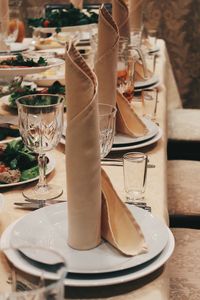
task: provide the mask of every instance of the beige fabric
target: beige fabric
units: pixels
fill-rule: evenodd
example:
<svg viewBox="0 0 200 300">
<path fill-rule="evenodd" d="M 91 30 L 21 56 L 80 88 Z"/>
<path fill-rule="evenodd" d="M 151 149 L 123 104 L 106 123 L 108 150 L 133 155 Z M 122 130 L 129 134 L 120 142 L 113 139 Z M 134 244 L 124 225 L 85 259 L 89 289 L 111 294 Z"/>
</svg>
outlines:
<svg viewBox="0 0 200 300">
<path fill-rule="evenodd" d="M 119 35 L 122 37 L 130 38 L 130 34 L 129 17 L 129 11 L 127 6 L 124 0 L 113 0 L 112 3 L 112 16 L 118 27 L 119 31 Z"/>
<path fill-rule="evenodd" d="M 98 35 L 98 43 L 97 56 L 96 61 L 95 70 L 98 80 L 98 102 L 107 104 L 115 105 L 116 101 L 116 97 L 117 63 L 118 45 L 119 35 L 118 29 L 115 23 L 110 15 L 104 6 L 100 10 L 99 16 Z"/>
<path fill-rule="evenodd" d="M 144 0 L 129 0 L 130 19 L 130 23 L 131 31 L 135 29 L 140 29 L 142 27 L 143 21 L 143 16 Z"/>
<path fill-rule="evenodd" d="M 100 163 L 99 130 L 97 106 L 97 84 L 95 75 L 91 71 L 75 48 L 71 45 L 66 54 L 66 75 L 67 97 L 67 130 L 66 135 L 67 139 L 66 146 L 66 161 L 67 183 L 68 213 L 68 242 L 71 247 L 78 249 L 89 249 L 97 246 L 100 242 L 100 225 L 101 203 L 100 172 Z"/>
<path fill-rule="evenodd" d="M 102 191 L 102 208 L 101 229 L 102 237 L 110 243 L 124 254 L 129 256 L 133 256 L 139 254 L 147 252 L 147 246 L 145 243 L 144 236 L 138 224 L 126 206 L 121 200 L 114 189 L 110 180 L 105 171 L 102 169 L 101 177 Z"/>
<path fill-rule="evenodd" d="M 172 231 L 175 237 L 175 250 L 169 262 L 170 282 L 170 300 L 199 300 L 200 290 L 200 250 L 200 230 L 182 228 L 172 229 Z"/>
<path fill-rule="evenodd" d="M 1 31 L 5 31 L 8 25 L 9 17 L 9 1 L 7 0 L 0 0 L 0 29 Z M 4 41 L 0 38 L 0 50 L 7 50 L 7 47 Z"/>
<path fill-rule="evenodd" d="M 144 136 L 148 131 L 147 127 L 145 125 L 142 120 L 138 117 L 133 108 L 124 96 L 118 91 L 117 94 L 117 105 L 118 111 L 117 109 L 116 124 L 116 130 L 117 132 L 127 134 L 127 135 L 135 137 Z"/>
<path fill-rule="evenodd" d="M 70 0 L 71 3 L 77 8 L 82 9 L 83 7 L 83 0 Z"/>
<path fill-rule="evenodd" d="M 193 215 L 200 216 L 200 200 L 199 202 L 200 196 L 200 162 L 196 161 L 180 160 L 174 160 L 168 161 L 168 207 L 170 215 L 183 215 L 181 216 Z"/>
<path fill-rule="evenodd" d="M 144 72 L 144 66 L 141 64 L 143 63 L 137 62 L 135 64 L 135 69 L 134 80 L 137 81 L 144 81 L 146 80 Z M 152 72 L 149 70 L 147 70 L 147 78 L 151 78 L 152 76 Z"/>
<path fill-rule="evenodd" d="M 200 109 L 185 109 L 182 108 L 178 109 L 174 109 L 168 112 L 168 138 L 172 140 L 183 141 L 196 141 L 200 142 Z"/>
</svg>

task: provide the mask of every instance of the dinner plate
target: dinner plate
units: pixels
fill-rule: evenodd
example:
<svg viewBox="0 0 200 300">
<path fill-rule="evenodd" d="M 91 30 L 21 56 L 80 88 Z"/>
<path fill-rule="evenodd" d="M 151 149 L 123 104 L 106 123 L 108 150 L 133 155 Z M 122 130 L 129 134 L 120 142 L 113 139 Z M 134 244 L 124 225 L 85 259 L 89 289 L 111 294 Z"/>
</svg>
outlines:
<svg viewBox="0 0 200 300">
<path fill-rule="evenodd" d="M 172 254 L 175 246 L 174 239 L 173 235 L 169 229 L 167 229 L 168 235 L 168 240 L 166 245 L 161 253 L 157 256 L 151 260 L 137 267 L 127 269 L 116 272 L 105 273 L 95 274 L 84 274 L 68 273 L 65 283 L 66 286 L 83 287 L 108 286 L 107 285 L 121 284 L 129 281 L 138 279 L 147 275 L 153 272 L 162 266 L 169 258 Z M 13 250 L 4 251 L 7 257 L 12 264 L 19 269 L 25 272 L 34 276 L 40 276 L 41 274 L 47 279 L 55 279 L 55 275 L 47 271 L 47 269 L 43 268 L 43 264 L 35 263 L 28 260 L 17 251 Z M 16 222 L 11 224 L 7 228 L 3 233 L 1 237 L 1 248 L 4 249 L 8 248 L 10 245 L 10 240 L 11 234 L 15 226 L 18 222 L 18 219 Z"/>
<path fill-rule="evenodd" d="M 145 88 L 149 88 L 154 85 L 159 83 L 159 79 L 157 75 L 153 75 L 150 79 L 142 81 L 136 81 L 134 84 L 134 89 L 136 90 Z"/>
<path fill-rule="evenodd" d="M 91 23 L 93 24 L 87 24 L 83 25 L 73 26 L 60 27 L 61 31 L 64 32 L 86 32 L 90 31 L 94 29 L 97 29 L 98 25 L 95 23 Z M 55 33 L 57 28 L 58 27 L 33 27 L 34 32 L 35 31 L 38 31 L 44 33 Z"/>
<path fill-rule="evenodd" d="M 0 66 L 0 76 L 9 77 L 19 76 L 23 76 L 28 74 L 32 74 L 42 72 L 49 69 L 53 67 L 56 67 L 61 65 L 64 64 L 64 60 L 56 58 L 49 58 L 51 59 L 47 59 L 47 66 L 31 67 L 17 67 L 19 66 L 7 68 L 1 68 Z M 3 58 L 0 59 L 3 60 Z"/>
<path fill-rule="evenodd" d="M 158 128 L 158 133 L 156 135 L 149 139 L 145 141 L 139 142 L 135 144 L 130 144 L 126 145 L 118 146 L 117 147 L 113 145 L 112 149 L 110 150 L 113 151 L 118 151 L 131 150 L 138 149 L 143 147 L 148 146 L 155 143 L 156 142 L 162 137 L 162 129 L 160 128 Z"/>
<path fill-rule="evenodd" d="M 85 251 L 78 251 L 68 246 L 67 241 L 67 206 L 65 202 L 60 204 L 52 205 L 33 212 L 21 219 L 15 226 L 10 237 L 11 244 L 16 246 L 24 244 L 33 245 L 39 245 L 44 247 L 48 247 L 50 241 L 51 248 L 56 249 L 66 258 L 69 272 L 86 274 L 84 273 L 94 274 L 112 272 L 134 267 L 146 262 L 160 253 L 164 248 L 168 240 L 168 233 L 166 225 L 151 214 L 141 209 L 134 206 L 128 206 L 131 212 L 141 227 L 143 232 L 148 249 L 148 252 L 146 253 L 131 257 L 124 256 L 117 250 L 108 243 L 102 240 L 101 244 L 97 247 L 93 249 Z M 37 253 L 37 261 L 46 263 L 53 264 L 53 258 L 48 257 L 44 257 Z M 27 257 L 32 258 L 31 253 L 29 253 Z"/>
<path fill-rule="evenodd" d="M 131 137 L 127 135 L 117 133 L 115 136 L 113 145 L 114 147 L 121 146 L 127 146 L 127 144 L 133 144 L 144 141 L 150 139 L 155 136 L 158 132 L 159 131 L 159 127 L 152 121 L 151 120 L 144 117 L 141 118 L 141 119 L 146 126 L 148 130 L 148 131 L 144 136 L 138 137 Z"/>
<path fill-rule="evenodd" d="M 35 181 L 36 180 L 40 177 L 38 175 L 37 177 L 27 180 L 19 182 L 12 183 L 6 184 L 1 184 L 0 182 L 0 189 L 3 188 L 18 186 L 24 184 Z M 50 174 L 53 170 L 55 167 L 55 160 L 53 156 L 49 153 L 47 154 L 46 155 L 49 161 L 48 162 L 46 170 L 46 175 Z M 8 141 L 4 141 L 5 144 L 5 142 L 7 143 Z"/>
<path fill-rule="evenodd" d="M 15 42 L 17 43 L 11 43 L 10 46 L 10 52 L 12 53 L 16 53 L 24 51 L 29 49 L 28 45 L 23 43 L 19 43 Z M 0 50 L 0 53 L 2 54 L 6 53 L 4 54 L 8 55 L 8 52 L 4 51 L 5 50 Z"/>
</svg>

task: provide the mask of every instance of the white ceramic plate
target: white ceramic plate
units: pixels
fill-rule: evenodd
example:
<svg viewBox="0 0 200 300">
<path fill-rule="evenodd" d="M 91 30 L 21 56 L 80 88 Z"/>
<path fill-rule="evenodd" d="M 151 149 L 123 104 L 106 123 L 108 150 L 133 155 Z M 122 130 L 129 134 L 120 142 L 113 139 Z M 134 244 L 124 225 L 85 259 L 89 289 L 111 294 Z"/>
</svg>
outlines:
<svg viewBox="0 0 200 300">
<path fill-rule="evenodd" d="M 9 77 L 19 76 L 23 76 L 28 74 L 32 74 L 42 72 L 49 69 L 53 67 L 56 67 L 61 65 L 64 64 L 64 60 L 56 58 L 51 58 L 47 60 L 48 65 L 47 66 L 31 67 L 21 67 L 1 68 L 0 66 L 0 76 Z M 1 60 L 4 60 L 2 57 Z"/>
<path fill-rule="evenodd" d="M 47 165 L 46 174 L 47 175 L 52 172 L 55 167 L 55 160 L 53 156 L 49 153 L 45 155 L 48 157 L 49 161 Z M 38 179 L 38 175 L 37 177 L 24 181 L 13 183 L 5 184 L 1 184 L 0 182 L 0 188 L 3 188 L 12 187 L 24 184 L 31 182 L 32 182 Z M 8 141 L 4 141 L 5 144 L 5 142 L 7 143 Z"/>
<path fill-rule="evenodd" d="M 23 43 L 11 43 L 10 45 L 10 49 L 11 53 L 15 53 L 24 51 L 29 49 L 28 45 Z M 5 53 L 7 56 L 8 54 L 9 53 L 2 50 L 0 50 L 0 53 Z"/>
<path fill-rule="evenodd" d="M 155 123 L 148 119 L 144 117 L 143 116 L 142 120 L 146 126 L 148 130 L 147 134 L 143 136 L 139 137 L 131 137 L 127 135 L 119 134 L 119 133 L 115 136 L 113 146 L 124 146 L 128 144 L 133 144 L 144 141 L 150 139 L 158 133 L 159 129 L 159 128 Z"/>
<path fill-rule="evenodd" d="M 174 249 L 174 238 L 170 230 L 167 228 L 168 234 L 168 241 L 166 246 L 160 254 L 150 261 L 138 267 L 124 270 L 116 272 L 96 274 L 79 274 L 69 273 L 65 282 L 65 286 L 84 287 L 107 286 L 107 285 L 120 284 L 143 277 L 153 272 L 162 266 L 169 258 L 172 254 Z M 36 276 L 40 276 L 41 274 L 47 279 L 55 279 L 54 275 L 42 268 L 42 264 L 32 264 L 19 254 L 21 253 L 12 250 L 10 252 L 6 251 L 6 255 L 9 260 L 14 266 L 23 271 L 29 274 Z M 10 239 L 11 233 L 18 221 L 17 221 L 9 226 L 7 228 L 4 232 L 1 237 L 1 248 L 4 249 L 10 247 Z"/>
<path fill-rule="evenodd" d="M 61 31 L 64 32 L 87 32 L 93 29 L 96 29 L 98 25 L 95 23 L 91 24 L 87 24 L 85 25 L 73 26 L 61 27 Z M 57 28 L 55 27 L 33 27 L 33 30 L 45 33 L 55 33 Z"/>
<path fill-rule="evenodd" d="M 45 247 L 51 246 L 51 248 L 56 249 L 65 257 L 68 265 L 68 271 L 75 273 L 93 273 L 93 274 L 117 271 L 137 266 L 151 259 L 160 253 L 164 248 L 168 240 L 168 233 L 166 225 L 146 211 L 130 205 L 129 208 L 139 224 L 144 234 L 146 243 L 148 247 L 148 251 L 149 252 L 132 257 L 128 257 L 123 255 L 108 243 L 103 241 L 101 243 L 98 247 L 87 251 L 81 251 L 75 250 L 68 246 L 67 241 L 67 206 L 65 202 L 60 204 L 52 205 L 33 212 L 23 218 L 15 225 L 10 238 L 12 245 L 21 245 L 26 243 L 29 245 L 39 245 Z M 37 257 L 37 261 L 53 264 L 52 258 L 40 256 L 38 252 Z"/>
<path fill-rule="evenodd" d="M 145 81 L 137 81 L 135 82 L 134 87 L 136 90 L 144 88 L 148 88 L 154 85 L 159 83 L 159 79 L 157 75 L 153 75 L 151 78 Z"/>
<path fill-rule="evenodd" d="M 159 140 L 162 136 L 162 129 L 160 128 L 158 128 L 158 133 L 150 139 L 142 142 L 140 142 L 136 144 L 129 145 L 124 146 L 124 145 L 116 147 L 114 145 L 111 150 L 111 151 L 115 151 L 132 150 L 137 149 L 153 144 Z"/>
</svg>

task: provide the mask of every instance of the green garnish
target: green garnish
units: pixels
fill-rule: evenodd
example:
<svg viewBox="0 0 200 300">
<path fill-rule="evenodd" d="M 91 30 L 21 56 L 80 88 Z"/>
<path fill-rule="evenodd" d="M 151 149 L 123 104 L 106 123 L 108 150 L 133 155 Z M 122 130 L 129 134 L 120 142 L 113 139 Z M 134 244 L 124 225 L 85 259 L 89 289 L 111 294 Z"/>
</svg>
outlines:
<svg viewBox="0 0 200 300">
<path fill-rule="evenodd" d="M 47 12 L 45 17 L 39 18 L 34 18 L 28 19 L 28 25 L 34 27 L 55 27 L 57 28 L 71 26 L 83 25 L 87 24 L 98 23 L 98 14 L 94 12 L 89 10 L 88 8 L 87 13 L 85 13 L 81 10 L 77 8 L 75 8 L 72 4 L 67 8 L 63 8 L 50 10 Z"/>
<path fill-rule="evenodd" d="M 0 65 L 17 66 L 32 67 L 47 66 L 47 60 L 42 57 L 41 57 L 36 61 L 32 59 L 28 58 L 24 58 L 21 54 L 19 54 L 14 58 L 8 59 L 0 61 Z"/>
</svg>

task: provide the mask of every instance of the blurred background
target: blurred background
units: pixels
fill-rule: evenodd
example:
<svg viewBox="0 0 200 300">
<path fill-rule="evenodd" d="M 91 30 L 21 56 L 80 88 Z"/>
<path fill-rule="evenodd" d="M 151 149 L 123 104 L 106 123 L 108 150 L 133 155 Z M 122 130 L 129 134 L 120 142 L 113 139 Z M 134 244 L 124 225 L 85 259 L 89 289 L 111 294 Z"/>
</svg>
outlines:
<svg viewBox="0 0 200 300">
<path fill-rule="evenodd" d="M 144 20 L 146 25 L 156 27 L 158 31 L 158 37 L 163 38 L 166 42 L 168 51 L 173 68 L 178 87 L 184 107 L 191 108 L 200 108 L 200 28 L 200 0 L 145 0 L 145 7 Z M 27 17 L 39 17 L 42 13 L 44 5 L 52 3 L 66 3 L 70 1 L 56 0 L 10 0 L 11 4 L 20 6 L 21 14 L 25 22 Z M 85 4 L 91 3 L 112 2 L 108 0 L 104 1 L 85 0 Z"/>
</svg>

